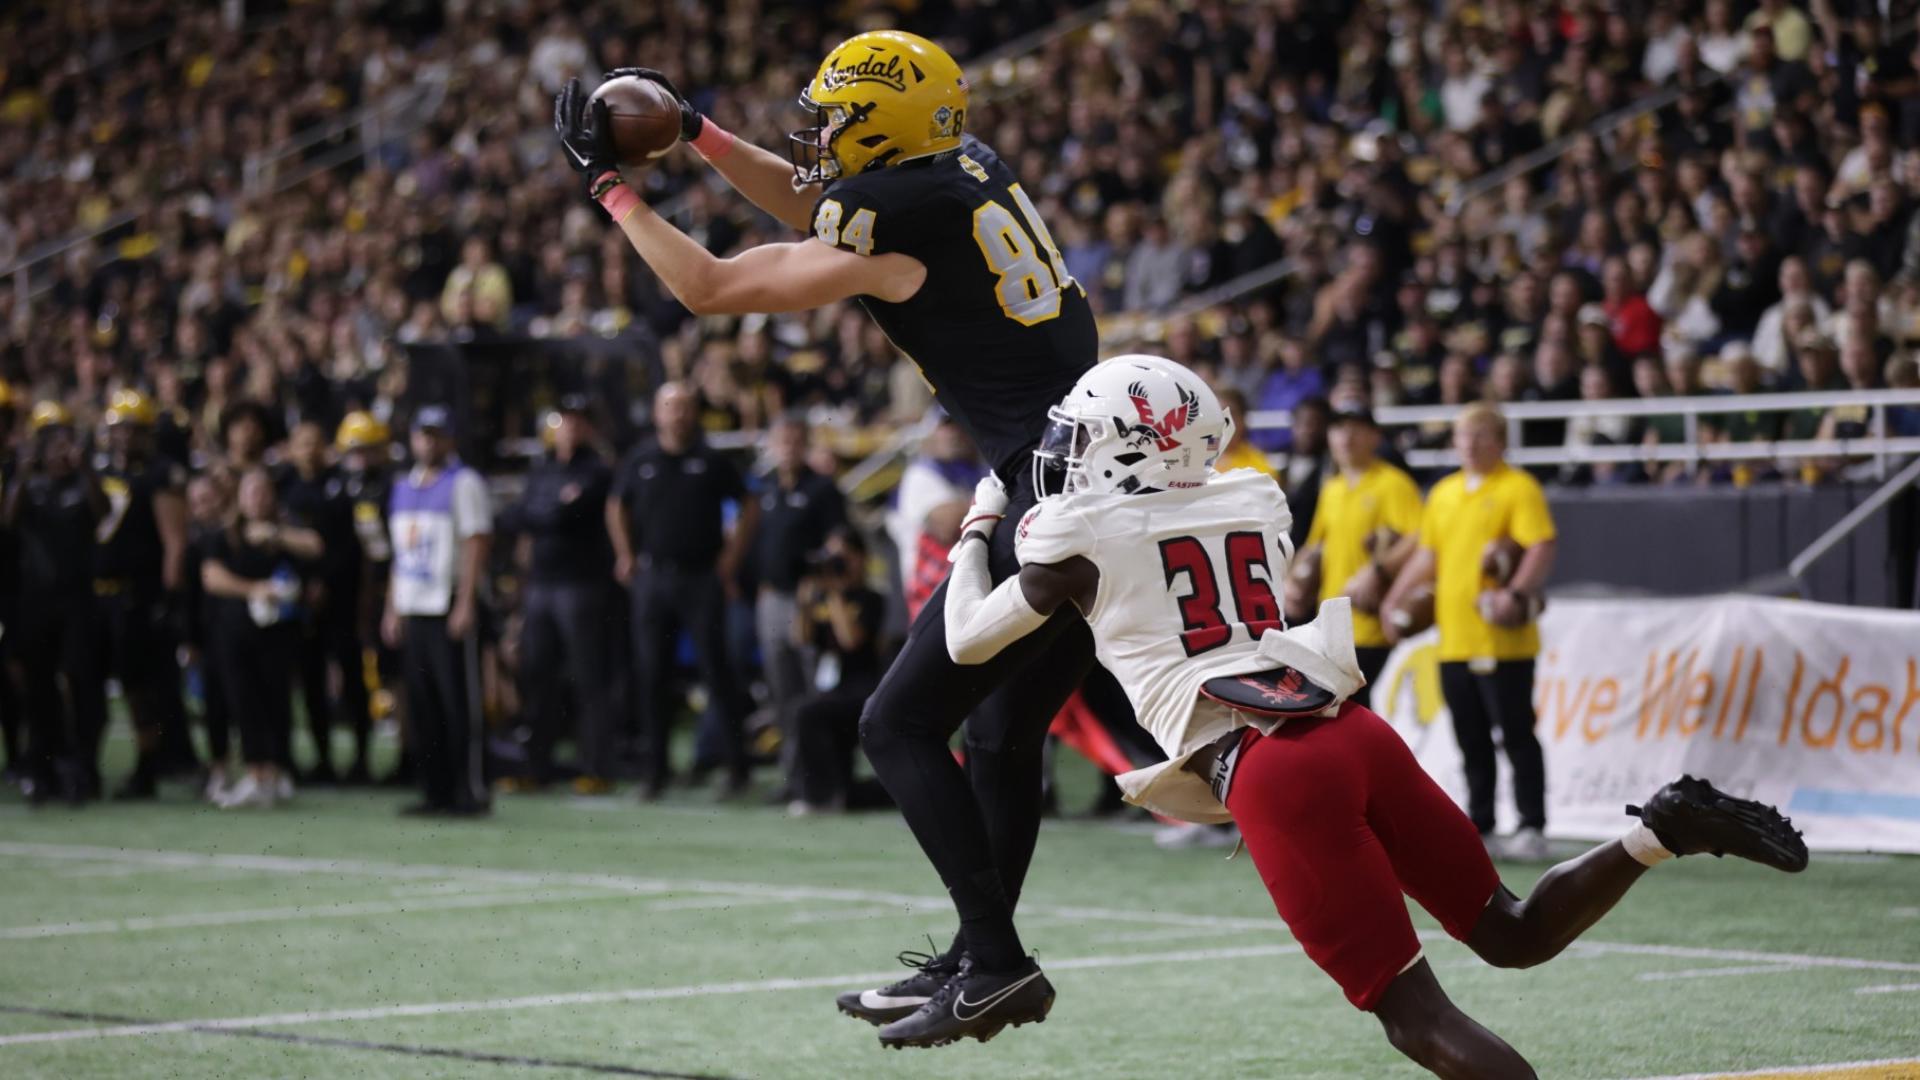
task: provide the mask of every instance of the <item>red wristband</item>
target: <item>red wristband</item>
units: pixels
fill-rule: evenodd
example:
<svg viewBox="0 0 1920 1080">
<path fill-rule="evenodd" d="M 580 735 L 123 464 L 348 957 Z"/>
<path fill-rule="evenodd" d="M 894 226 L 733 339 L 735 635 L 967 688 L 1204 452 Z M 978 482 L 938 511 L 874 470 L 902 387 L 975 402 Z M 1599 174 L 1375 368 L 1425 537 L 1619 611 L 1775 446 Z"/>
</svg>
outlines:
<svg viewBox="0 0 1920 1080">
<path fill-rule="evenodd" d="M 611 177 L 617 181 L 606 186 L 597 199 L 616 224 L 623 222 L 636 209 L 641 205 L 641 200 L 635 192 L 614 173 L 608 172 L 595 179 L 595 185 L 599 186 Z"/>
<path fill-rule="evenodd" d="M 969 518 L 964 521 L 961 530 L 964 536 L 967 529 L 973 525 L 980 522 L 1003 520 L 1004 514 L 986 514 L 982 513 Z"/>
<path fill-rule="evenodd" d="M 731 133 L 722 128 L 709 117 L 702 116 L 701 133 L 689 142 L 693 149 L 709 162 L 715 161 L 725 156 L 731 151 L 735 138 Z"/>
</svg>

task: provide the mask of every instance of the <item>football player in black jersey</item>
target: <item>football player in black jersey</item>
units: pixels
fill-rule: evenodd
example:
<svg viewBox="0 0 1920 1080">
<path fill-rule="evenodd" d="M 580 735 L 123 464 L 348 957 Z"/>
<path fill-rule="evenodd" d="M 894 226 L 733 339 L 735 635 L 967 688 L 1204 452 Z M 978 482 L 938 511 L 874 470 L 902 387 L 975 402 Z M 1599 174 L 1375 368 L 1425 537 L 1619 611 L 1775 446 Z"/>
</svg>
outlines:
<svg viewBox="0 0 1920 1080">
<path fill-rule="evenodd" d="M 108 430 L 108 448 L 98 463 L 97 474 L 110 511 L 98 524 L 93 586 L 107 672 L 119 678 L 139 745 L 135 769 L 114 793 L 116 799 L 155 798 L 160 773 L 197 768 L 187 731 L 170 609 L 183 585 L 187 541 L 186 472 L 182 466 L 155 452 L 153 432 L 159 414 L 152 400 L 139 390 L 121 389 L 113 394 L 103 417 Z M 167 762 L 168 753 L 185 760 Z"/>
<path fill-rule="evenodd" d="M 682 137 L 753 204 L 810 237 L 716 257 L 650 210 L 623 181 L 607 140 L 607 112 L 574 81 L 556 101 L 556 124 L 566 155 L 646 262 L 681 302 L 696 314 L 796 311 L 855 297 L 908 356 L 1007 484 L 1030 500 L 1031 484 L 1016 481 L 1046 425 L 1047 411 L 1097 359 L 1094 315 L 1029 197 L 997 154 L 965 132 L 969 88 L 958 64 L 936 44 L 910 34 L 881 30 L 852 37 L 830 52 L 800 99 L 816 124 L 792 135 L 791 161 L 736 139 L 682 100 Z M 867 703 L 860 734 L 867 755 L 954 899 L 962 927 L 946 954 L 920 958 L 914 974 L 889 987 L 840 995 L 840 1009 L 879 1025 L 884 1046 L 932 1046 L 1044 1019 L 1055 993 L 1021 945 L 1011 917 L 1037 838 L 1041 793 L 1041 751 L 1049 721 L 1092 664 L 1091 636 L 1078 616 L 1065 611 L 1019 647 L 978 668 L 961 668 L 946 655 L 942 588 L 922 610 L 899 656 Z M 998 530 L 990 566 L 995 581 L 1017 571 L 1010 530 Z M 946 746 L 965 719 L 968 768 L 958 766 Z M 609 75 L 648 78 L 680 96 L 658 71 L 623 68 Z"/>
</svg>

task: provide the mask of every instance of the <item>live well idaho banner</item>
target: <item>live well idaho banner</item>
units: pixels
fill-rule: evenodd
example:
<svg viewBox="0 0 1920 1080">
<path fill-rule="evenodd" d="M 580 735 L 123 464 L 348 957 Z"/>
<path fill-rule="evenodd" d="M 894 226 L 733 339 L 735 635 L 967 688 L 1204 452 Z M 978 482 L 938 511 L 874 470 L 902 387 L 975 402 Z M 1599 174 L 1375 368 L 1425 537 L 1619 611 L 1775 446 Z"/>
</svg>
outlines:
<svg viewBox="0 0 1920 1080">
<path fill-rule="evenodd" d="M 1920 853 L 1920 615 L 1773 599 L 1730 596 L 1687 600 L 1561 600 L 1544 614 L 1535 690 L 1537 725 L 1547 767 L 1549 836 L 1595 840 L 1616 837 L 1630 824 L 1622 810 L 1684 772 L 1707 778 L 1729 792 L 1778 804 L 1816 849 Z M 1431 631 L 1396 648 L 1376 685 L 1373 704 L 1406 739 L 1425 768 L 1464 806 L 1466 781 L 1439 683 L 1436 633 Z M 1507 764 L 1500 756 L 1499 830 L 1517 825 Z"/>
</svg>

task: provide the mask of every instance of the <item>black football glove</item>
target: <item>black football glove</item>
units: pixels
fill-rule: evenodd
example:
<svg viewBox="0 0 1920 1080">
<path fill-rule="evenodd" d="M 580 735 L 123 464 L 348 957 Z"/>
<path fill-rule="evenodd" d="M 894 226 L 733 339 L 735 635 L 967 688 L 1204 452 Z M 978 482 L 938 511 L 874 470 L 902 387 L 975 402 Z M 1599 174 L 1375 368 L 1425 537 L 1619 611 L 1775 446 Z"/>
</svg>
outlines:
<svg viewBox="0 0 1920 1080">
<path fill-rule="evenodd" d="M 597 177 L 609 171 L 617 171 L 617 162 L 609 144 L 607 133 L 610 129 L 605 102 L 590 100 L 577 79 L 570 79 L 567 85 L 555 98 L 554 126 L 569 164 L 591 183 Z"/>
<path fill-rule="evenodd" d="M 678 103 L 681 111 L 681 141 L 691 141 L 698 137 L 704 124 L 704 116 L 696 111 L 668 78 L 658 70 L 641 67 L 621 67 L 608 72 L 603 77 L 608 80 L 629 76 L 654 82 L 669 92 Z"/>
</svg>

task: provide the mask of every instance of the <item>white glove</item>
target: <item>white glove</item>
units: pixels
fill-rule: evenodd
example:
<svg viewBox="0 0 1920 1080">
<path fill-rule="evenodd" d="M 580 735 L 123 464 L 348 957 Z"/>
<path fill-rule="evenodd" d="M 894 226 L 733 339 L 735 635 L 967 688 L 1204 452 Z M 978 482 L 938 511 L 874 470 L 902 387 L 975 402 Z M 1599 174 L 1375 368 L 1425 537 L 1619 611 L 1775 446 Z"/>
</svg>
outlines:
<svg viewBox="0 0 1920 1080">
<path fill-rule="evenodd" d="M 990 473 L 977 483 L 972 502 L 964 517 L 959 539 L 949 553 L 949 562 L 956 561 L 960 551 L 967 542 L 970 535 L 978 535 L 984 540 L 990 540 L 993 530 L 1004 515 L 1009 499 L 1005 485 L 994 475 Z"/>
</svg>

